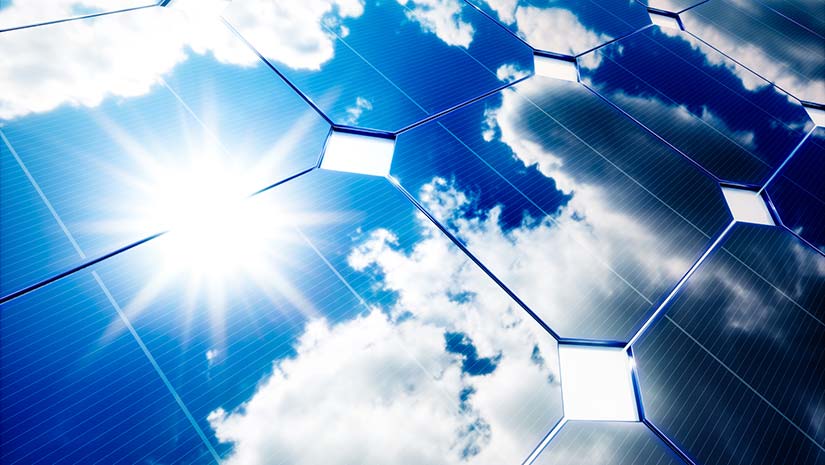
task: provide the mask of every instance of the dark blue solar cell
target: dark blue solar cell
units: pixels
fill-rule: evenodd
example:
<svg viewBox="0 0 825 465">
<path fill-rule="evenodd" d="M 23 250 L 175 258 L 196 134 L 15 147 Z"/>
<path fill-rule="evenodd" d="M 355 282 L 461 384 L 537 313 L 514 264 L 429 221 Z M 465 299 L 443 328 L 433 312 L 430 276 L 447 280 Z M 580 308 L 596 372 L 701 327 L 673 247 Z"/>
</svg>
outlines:
<svg viewBox="0 0 825 465">
<path fill-rule="evenodd" d="M 726 0 L 712 0 L 704 3 L 680 15 L 685 29 L 789 93 L 802 100 L 825 103 L 825 18 L 825 3 L 820 1 L 794 0 L 741 2 Z"/>
<path fill-rule="evenodd" d="M 688 34 L 669 28 L 652 27 L 579 58 L 580 72 L 584 82 L 721 180 L 756 185 L 764 183 L 792 151 L 812 126 L 803 107 L 789 96 Z"/>
<path fill-rule="evenodd" d="M 389 130 L 395 130 L 497 88 L 517 75 L 532 71 L 531 50 L 472 7 L 460 1 L 427 2 L 410 0 L 397 2 L 333 2 L 310 11 L 299 8 L 281 8 L 262 0 L 246 0 L 232 3 L 224 12 L 224 16 L 261 54 L 311 98 L 338 124 Z"/>
<path fill-rule="evenodd" d="M 684 463 L 653 433 L 643 423 L 619 422 L 570 421 L 566 423 L 559 433 L 548 445 L 533 464 L 538 465 L 564 464 L 569 465 L 680 465 Z"/>
<path fill-rule="evenodd" d="M 0 127 L 7 143 L 1 144 L 4 163 L 17 164 L 12 149 L 21 161 L 11 172 L 28 170 L 81 250 L 75 262 L 109 252 L 167 228 L 189 215 L 208 214 L 208 202 L 223 202 L 232 197 L 242 197 L 316 165 L 330 126 L 280 79 L 224 25 L 213 20 L 197 22 L 174 10 L 155 8 L 3 33 L 2 54 L 10 56 L 8 68 L 12 76 L 33 71 L 37 78 L 14 79 L 0 98 Z M 4 224 L 4 251 L 22 256 L 65 246 L 65 239 L 29 226 L 44 202 L 18 203 L 3 195 L 3 212 L 22 220 Z M 14 286 L 43 279 L 66 264 L 57 260 L 38 271 L 16 276 Z M 56 61 L 43 63 L 37 52 L 43 40 L 55 43 Z M 107 47 L 90 46 L 70 37 L 101 37 L 114 34 Z M 156 37 L 147 38 L 147 31 L 159 31 Z"/>
<path fill-rule="evenodd" d="M 333 449 L 348 460 L 387 463 L 391 460 L 426 462 L 445 460 L 479 463 L 510 463 L 523 461 L 562 414 L 555 341 L 408 202 L 401 192 L 383 178 L 317 170 L 252 198 L 246 216 L 234 218 L 235 224 L 249 229 L 229 244 L 221 233 L 194 237 L 175 231 L 94 266 L 98 273 L 215 447 L 235 461 L 280 459 L 275 463 L 317 463 Z M 126 330 L 115 324 L 108 331 L 117 335 Z"/>
<path fill-rule="evenodd" d="M 0 305 L 0 460 L 4 463 L 49 464 L 102 463 L 172 463 L 193 464 L 214 463 L 211 455 L 129 332 L 111 333 L 106 329 L 118 321 L 118 315 L 93 277 L 84 272 Z"/>
<path fill-rule="evenodd" d="M 646 317 L 731 219 L 716 183 L 690 163 L 579 84 L 534 76 L 522 84 L 399 135 L 391 174 L 502 281 L 562 337 L 628 340 Z"/>
<path fill-rule="evenodd" d="M 794 231 L 821 251 L 825 252 L 825 128 L 817 128 L 793 156 L 779 174 L 768 187 L 767 190 L 783 224 Z"/>
<path fill-rule="evenodd" d="M 737 225 L 721 249 L 713 254 L 688 281 L 663 318 L 653 325 L 634 349 L 647 417 L 700 463 L 738 464 L 751 463 L 825 463 L 825 415 L 825 358 L 821 344 L 825 337 L 825 307 L 825 257 L 781 229 L 750 225 Z"/>
<path fill-rule="evenodd" d="M 489 15 L 537 50 L 572 56 L 585 52 L 617 38 L 624 36 L 650 24 L 650 19 L 645 9 L 641 4 L 620 0 L 597 1 L 593 0 L 576 1 L 566 0 L 551 2 L 544 0 L 519 0 L 507 2 L 480 0 L 469 1 Z"/>
</svg>

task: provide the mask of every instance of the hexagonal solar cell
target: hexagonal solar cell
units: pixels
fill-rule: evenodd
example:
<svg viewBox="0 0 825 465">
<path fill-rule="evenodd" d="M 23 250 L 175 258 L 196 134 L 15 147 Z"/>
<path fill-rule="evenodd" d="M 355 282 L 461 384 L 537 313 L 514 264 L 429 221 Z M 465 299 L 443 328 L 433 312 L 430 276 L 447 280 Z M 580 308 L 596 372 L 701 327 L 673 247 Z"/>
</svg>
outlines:
<svg viewBox="0 0 825 465">
<path fill-rule="evenodd" d="M 398 135 L 391 175 L 476 257 L 556 333 L 564 338 L 628 340 L 731 219 L 718 185 L 690 163 L 578 83 L 535 76 L 512 88 Z"/>
<path fill-rule="evenodd" d="M 789 463 L 825 463 L 822 407 L 825 403 L 825 354 L 821 348 L 825 336 L 825 257 L 781 229 L 739 224 L 734 227 L 730 236 L 690 279 L 667 312 L 634 347 L 646 417 L 699 463 L 736 464 L 745 462 L 754 464 Z"/>
<path fill-rule="evenodd" d="M 694 34 L 748 68 L 801 100 L 811 101 L 825 104 L 825 21 L 825 4 L 818 1 L 794 0 L 773 0 L 746 2 L 723 0 L 716 0 L 706 2 L 681 14 L 681 18 L 686 30 Z"/>
<path fill-rule="evenodd" d="M 393 131 L 498 88 L 515 77 L 514 71 L 531 70 L 532 50 L 466 3 L 454 0 L 434 1 L 409 0 L 385 2 L 331 1 L 285 7 L 266 0 L 235 0 L 224 12 L 224 17 L 273 67 L 286 76 L 337 124 Z"/>
<path fill-rule="evenodd" d="M 272 457 L 289 457 L 292 463 L 319 463 L 333 450 L 348 461 L 435 463 L 445 460 L 472 464 L 521 462 L 562 415 L 556 341 L 442 234 L 385 178 L 318 170 L 251 198 L 222 215 L 232 215 L 229 228 L 218 232 L 219 216 L 207 233 L 180 229 L 107 260 L 77 275 L 92 282 L 92 290 L 109 296 L 86 311 L 103 315 L 103 327 L 90 327 L 86 339 L 95 341 L 101 355 L 117 349 L 113 344 L 134 331 L 209 444 L 228 463 L 264 462 Z M 60 280 L 28 295 L 25 304 L 47 308 L 43 295 L 54 294 L 52 305 L 79 306 L 79 294 L 59 291 Z M 24 345 L 29 335 L 4 324 L 4 344 Z M 23 403 L 37 395 L 23 390 L 7 391 L 2 384 L 4 403 Z M 50 445 L 44 439 L 28 445 L 30 452 Z M 45 337 L 61 328 L 48 325 L 37 330 Z M 89 449 L 106 447 L 90 438 Z M 145 377 L 133 378 L 135 392 Z M 175 439 L 158 431 L 158 441 Z M 40 424 L 32 436 L 50 429 Z M 3 451 L 17 455 L 16 445 Z M 33 380 L 48 375 L 35 371 Z"/>
<path fill-rule="evenodd" d="M 3 295 L 87 261 L 169 228 L 190 210 L 204 210 L 204 202 L 225 202 L 227 197 L 242 197 L 317 165 L 329 125 L 220 22 L 209 18 L 195 19 L 165 8 L 152 8 L 1 33 L 0 52 L 11 78 L 0 97 L 0 132 L 4 171 L 3 215 L 16 221 L 3 223 L 3 255 L 30 257 L 31 266 L 3 270 Z M 6 177 L 14 178 L 21 191 L 7 194 Z M 46 58 L 40 48 L 44 41 L 54 44 Z M 33 204 L 14 198 L 18 196 L 44 199 Z M 112 37 L 104 48 L 96 45 L 99 37 Z"/>
<path fill-rule="evenodd" d="M 0 463 L 180 464 L 666 465 L 825 464 L 825 117 L 825 2 L 805 0 L 301 0 L 0 0 Z"/>
<path fill-rule="evenodd" d="M 813 126 L 801 104 L 780 90 L 687 33 L 670 28 L 649 28 L 578 59 L 581 80 L 720 180 L 761 186 L 784 161 Z"/>
<path fill-rule="evenodd" d="M 488 0 L 470 0 L 471 3 L 497 21 L 536 50 L 570 56 L 575 56 L 633 32 L 649 24 L 650 20 L 644 7 L 638 3 L 619 0 L 596 1 L 592 0 L 577 1 L 573 0 L 564 0 L 553 2 L 530 0 L 519 0 L 507 2 Z"/>
<path fill-rule="evenodd" d="M 825 128 L 817 128 L 790 159 L 777 176 L 766 189 L 778 213 L 781 222 L 821 251 L 825 252 Z"/>
</svg>

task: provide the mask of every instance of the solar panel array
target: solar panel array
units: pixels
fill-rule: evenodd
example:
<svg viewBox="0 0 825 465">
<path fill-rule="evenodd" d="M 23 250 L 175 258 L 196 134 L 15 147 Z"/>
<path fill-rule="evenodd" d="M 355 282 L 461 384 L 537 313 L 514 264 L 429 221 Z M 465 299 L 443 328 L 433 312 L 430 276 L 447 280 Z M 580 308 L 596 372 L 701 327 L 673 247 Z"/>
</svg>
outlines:
<svg viewBox="0 0 825 465">
<path fill-rule="evenodd" d="M 198 0 L 0 0 L 0 462 L 7 464 L 318 464 L 825 464 L 825 4 L 820 0 L 555 0 L 304 0 L 300 2 Z M 625 361 L 632 406 L 620 405 L 606 368 L 586 367 L 587 353 Z M 585 358 L 563 359 L 572 347 L 585 349 Z"/>
</svg>

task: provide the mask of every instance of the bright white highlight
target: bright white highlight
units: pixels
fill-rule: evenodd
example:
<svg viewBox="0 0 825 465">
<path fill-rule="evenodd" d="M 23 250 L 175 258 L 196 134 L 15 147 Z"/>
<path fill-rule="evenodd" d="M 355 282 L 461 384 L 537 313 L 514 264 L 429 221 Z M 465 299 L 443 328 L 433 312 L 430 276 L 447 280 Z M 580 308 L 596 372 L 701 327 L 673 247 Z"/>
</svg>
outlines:
<svg viewBox="0 0 825 465">
<path fill-rule="evenodd" d="M 560 369 L 565 417 L 572 420 L 639 421 L 638 412 L 631 374 L 632 360 L 622 348 L 609 348 L 577 346 L 559 344 Z"/>
<path fill-rule="evenodd" d="M 575 82 L 579 81 L 578 80 L 576 64 L 570 61 L 548 57 L 536 54 L 534 57 L 534 69 L 536 75 Z"/>
<path fill-rule="evenodd" d="M 648 11 L 650 18 L 652 23 L 662 28 L 669 28 L 673 29 L 682 30 L 677 19 L 671 16 L 664 15 L 650 11 Z"/>
<path fill-rule="evenodd" d="M 817 127 L 825 127 L 825 110 L 819 108 L 804 106 L 805 109 L 809 117 Z"/>
<path fill-rule="evenodd" d="M 392 139 L 333 131 L 328 140 L 320 167 L 324 169 L 377 176 L 388 176 L 393 156 L 395 140 Z"/>
<path fill-rule="evenodd" d="M 726 187 L 722 187 L 722 192 L 735 221 L 740 222 L 769 225 L 775 224 L 763 199 L 759 193 L 750 190 Z"/>
</svg>

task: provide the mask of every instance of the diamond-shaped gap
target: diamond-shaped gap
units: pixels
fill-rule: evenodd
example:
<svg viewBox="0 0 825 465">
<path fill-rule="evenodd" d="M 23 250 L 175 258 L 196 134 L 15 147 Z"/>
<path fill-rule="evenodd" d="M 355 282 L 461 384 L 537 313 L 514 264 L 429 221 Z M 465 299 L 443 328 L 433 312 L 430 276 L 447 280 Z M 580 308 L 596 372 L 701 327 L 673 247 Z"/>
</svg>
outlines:
<svg viewBox="0 0 825 465">
<path fill-rule="evenodd" d="M 806 102 L 802 104 L 804 108 L 808 114 L 809 118 L 813 121 L 814 125 L 820 127 L 825 127 L 825 106 L 817 104 L 813 104 Z"/>
<path fill-rule="evenodd" d="M 664 12 L 648 9 L 648 12 L 652 23 L 660 27 L 680 30 L 684 30 L 683 29 L 678 19 L 678 15 L 674 13 L 672 14 L 668 14 Z"/>
<path fill-rule="evenodd" d="M 775 224 L 764 198 L 760 192 L 753 190 L 738 187 L 722 186 L 722 191 L 727 204 L 732 215 L 737 222 L 749 223 L 773 226 Z"/>
<path fill-rule="evenodd" d="M 567 58 L 557 57 L 535 52 L 534 55 L 534 71 L 536 75 L 569 81 L 578 82 L 578 72 L 575 60 Z"/>
<path fill-rule="evenodd" d="M 334 129 L 328 138 L 320 166 L 322 169 L 354 173 L 376 176 L 388 176 L 395 147 L 395 140 L 392 136 L 378 135 L 371 135 Z"/>
<path fill-rule="evenodd" d="M 566 418 L 571 420 L 640 421 L 639 406 L 633 380 L 633 359 L 629 352 L 623 348 L 560 343 L 559 348 L 560 370 L 564 412 Z"/>
</svg>

